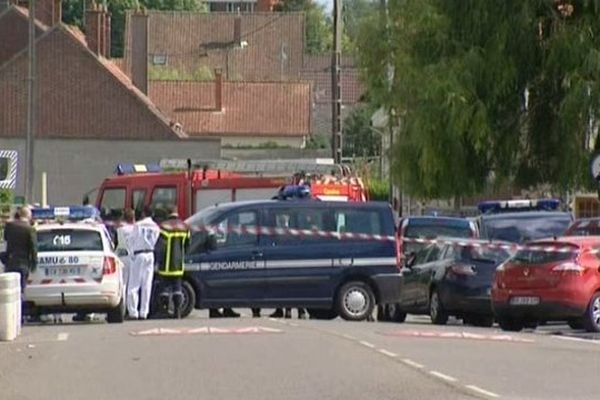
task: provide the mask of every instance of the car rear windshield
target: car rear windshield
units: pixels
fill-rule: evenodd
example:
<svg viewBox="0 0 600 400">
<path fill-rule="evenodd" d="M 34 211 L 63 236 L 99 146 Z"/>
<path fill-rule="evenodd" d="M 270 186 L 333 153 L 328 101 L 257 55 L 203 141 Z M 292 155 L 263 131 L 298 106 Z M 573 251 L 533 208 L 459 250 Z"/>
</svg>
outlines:
<svg viewBox="0 0 600 400">
<path fill-rule="evenodd" d="M 103 251 L 103 244 L 101 235 L 98 231 L 88 230 L 57 229 L 37 231 L 38 251 L 41 252 L 80 251 Z"/>
<path fill-rule="evenodd" d="M 461 251 L 461 258 L 466 261 L 476 262 L 493 263 L 500 263 L 504 261 L 510 257 L 509 252 L 503 249 L 497 248 L 484 247 L 474 246 L 460 246 L 462 250 Z"/>
<path fill-rule="evenodd" d="M 558 236 L 562 236 L 570 224 L 572 220 L 566 215 L 549 216 L 548 214 L 538 216 L 520 217 L 521 216 L 487 219 L 483 220 L 483 230 L 484 234 L 487 239 L 520 243 L 527 241 Z"/>
<path fill-rule="evenodd" d="M 512 262 L 523 264 L 544 264 L 555 263 L 572 260 L 576 257 L 578 249 L 577 246 L 562 243 L 557 245 L 552 243 L 546 243 L 544 244 L 540 243 L 539 246 L 556 247 L 563 251 L 553 251 L 543 250 L 525 249 L 517 251 L 512 260 Z"/>
<path fill-rule="evenodd" d="M 420 225 L 414 226 L 408 225 L 405 230 L 404 236 L 412 238 L 432 238 L 440 236 L 462 238 L 470 238 L 473 234 L 470 228 L 458 226 L 451 226 L 436 224 L 429 225 Z"/>
</svg>

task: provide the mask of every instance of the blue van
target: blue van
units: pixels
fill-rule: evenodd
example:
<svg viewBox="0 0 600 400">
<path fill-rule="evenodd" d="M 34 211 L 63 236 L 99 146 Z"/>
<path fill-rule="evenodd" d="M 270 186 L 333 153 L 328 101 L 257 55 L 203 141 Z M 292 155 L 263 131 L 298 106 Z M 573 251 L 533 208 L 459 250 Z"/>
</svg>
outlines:
<svg viewBox="0 0 600 400">
<path fill-rule="evenodd" d="M 193 232 L 186 258 L 186 270 L 184 285 L 188 304 L 193 303 L 197 309 L 229 307 L 262 308 L 297 307 L 307 308 L 313 318 L 334 318 L 338 315 L 347 320 L 366 320 L 377 304 L 397 303 L 400 279 L 398 251 L 392 210 L 388 204 L 375 202 L 359 203 L 310 200 L 268 200 L 259 201 L 225 203 L 207 208 L 185 220 Z"/>
</svg>

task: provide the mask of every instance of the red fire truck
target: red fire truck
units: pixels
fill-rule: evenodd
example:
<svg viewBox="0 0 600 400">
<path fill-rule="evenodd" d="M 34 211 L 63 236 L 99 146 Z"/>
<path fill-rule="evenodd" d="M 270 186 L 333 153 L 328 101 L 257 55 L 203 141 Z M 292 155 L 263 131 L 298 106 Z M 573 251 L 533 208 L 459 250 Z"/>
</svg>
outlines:
<svg viewBox="0 0 600 400">
<path fill-rule="evenodd" d="M 139 214 L 145 205 L 153 209 L 157 220 L 164 218 L 170 208 L 176 205 L 180 216 L 186 218 L 205 207 L 219 203 L 234 201 L 269 199 L 277 195 L 279 188 L 287 184 L 295 183 L 304 176 L 311 176 L 311 191 L 314 197 L 324 200 L 359 201 L 366 201 L 366 190 L 359 178 L 350 178 L 351 172 L 348 167 L 317 160 L 271 160 L 263 161 L 189 160 L 163 160 L 158 164 L 139 165 L 131 164 L 118 164 L 115 175 L 105 179 L 99 188 L 95 204 L 101 212 L 103 220 L 113 220 L 121 216 L 124 208 L 132 208 Z"/>
</svg>

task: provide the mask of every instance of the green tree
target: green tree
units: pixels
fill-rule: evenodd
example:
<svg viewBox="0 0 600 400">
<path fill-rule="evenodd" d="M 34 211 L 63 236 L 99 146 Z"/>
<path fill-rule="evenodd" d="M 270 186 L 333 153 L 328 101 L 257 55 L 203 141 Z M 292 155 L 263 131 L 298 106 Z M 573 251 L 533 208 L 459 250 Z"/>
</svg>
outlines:
<svg viewBox="0 0 600 400">
<path fill-rule="evenodd" d="M 600 1 L 596 0 L 404 0 L 389 3 L 387 25 L 383 13 L 373 15 L 362 25 L 358 43 L 360 58 L 372 98 L 391 112 L 400 133 L 394 149 L 393 170 L 396 179 L 413 195 L 428 198 L 474 194 L 484 190 L 493 175 L 498 183 L 511 182 L 524 186 L 548 183 L 559 189 L 579 187 L 588 181 L 586 168 L 589 153 L 585 146 L 586 140 L 594 130 L 588 128 L 589 123 L 598 120 L 600 81 L 599 21 Z M 388 87 L 388 63 L 395 71 Z"/>
<path fill-rule="evenodd" d="M 332 27 L 332 23 L 331 19 L 327 17 L 324 6 L 318 4 L 312 0 L 283 0 L 275 6 L 274 10 L 282 12 L 304 12 L 306 17 L 305 35 L 306 45 L 306 52 L 310 54 L 320 54 L 331 51 L 333 40 Z"/>
<path fill-rule="evenodd" d="M 125 17 L 127 10 L 132 10 L 139 6 L 151 10 L 188 11 L 207 11 L 206 3 L 200 0 L 105 0 L 111 15 L 111 57 L 122 57 L 124 49 L 123 47 L 125 23 Z M 68 24 L 77 26 L 85 31 L 84 20 L 84 11 L 85 7 L 90 7 L 92 3 L 87 0 L 63 0 L 62 5 L 63 21 Z M 97 4 L 103 4 L 103 0 L 97 0 Z"/>
<path fill-rule="evenodd" d="M 343 125 L 343 155 L 350 157 L 371 157 L 380 155 L 381 151 L 381 135 L 371 127 L 371 116 L 375 110 L 372 106 L 365 104 L 356 107 L 345 119 Z"/>
<path fill-rule="evenodd" d="M 368 18 L 377 13 L 378 9 L 377 7 L 379 3 L 375 0 L 343 0 L 343 10 L 342 12 L 344 33 L 343 44 L 344 51 L 353 53 L 357 50 L 355 45 L 358 41 L 361 33 L 361 27 Z"/>
</svg>

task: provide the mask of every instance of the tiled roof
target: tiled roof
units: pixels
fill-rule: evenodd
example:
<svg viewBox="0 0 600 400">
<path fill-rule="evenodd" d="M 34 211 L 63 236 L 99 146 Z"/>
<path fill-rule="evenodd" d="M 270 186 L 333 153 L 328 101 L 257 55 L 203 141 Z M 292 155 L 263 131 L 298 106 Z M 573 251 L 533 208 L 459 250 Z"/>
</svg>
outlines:
<svg viewBox="0 0 600 400">
<path fill-rule="evenodd" d="M 331 103 L 331 69 L 332 57 L 329 55 L 306 55 L 304 59 L 304 65 L 301 75 L 302 79 L 311 81 L 314 85 L 314 99 L 316 103 Z M 341 66 L 341 87 L 342 103 L 350 105 L 359 102 L 365 91 L 364 87 L 360 79 L 360 72 L 353 57 L 351 56 L 342 56 L 340 64 Z"/>
<path fill-rule="evenodd" d="M 149 57 L 151 64 L 154 55 L 167 55 L 167 65 L 190 73 L 202 66 L 212 69 L 221 67 L 229 80 L 268 81 L 297 77 L 302 68 L 304 52 L 304 13 L 251 13 L 247 14 L 182 12 L 148 11 L 149 25 Z M 128 22 L 126 28 L 125 55 L 127 70 L 131 67 L 131 33 Z M 238 17 L 241 21 L 241 41 L 246 42 L 243 47 L 234 46 L 234 21 Z"/>
<path fill-rule="evenodd" d="M 358 69 L 343 69 L 341 73 L 341 91 L 342 103 L 351 105 L 359 102 L 364 92 L 364 87 L 360 80 L 360 75 Z M 304 71 L 301 79 L 313 82 L 314 100 L 317 103 L 331 103 L 331 74 L 330 69 L 323 71 Z"/>
<path fill-rule="evenodd" d="M 170 122 L 163 116 L 147 97 L 138 90 L 121 70 L 109 61 L 93 54 L 85 45 L 85 38 L 81 32 L 59 24 L 36 40 L 38 67 L 36 72 L 39 94 L 36 133 L 37 137 L 123 139 L 175 139 L 179 137 L 170 126 Z M 24 135 L 26 125 L 27 105 L 27 53 L 25 49 L 0 67 L 0 136 L 11 137 Z"/>
<path fill-rule="evenodd" d="M 173 120 L 182 125 L 182 129 L 190 136 L 306 136 L 310 134 L 310 85 L 306 83 L 275 83 L 223 82 L 223 110 L 219 111 L 215 109 L 215 82 L 163 81 L 151 81 L 149 87 L 149 95 L 159 108 Z"/>
</svg>

